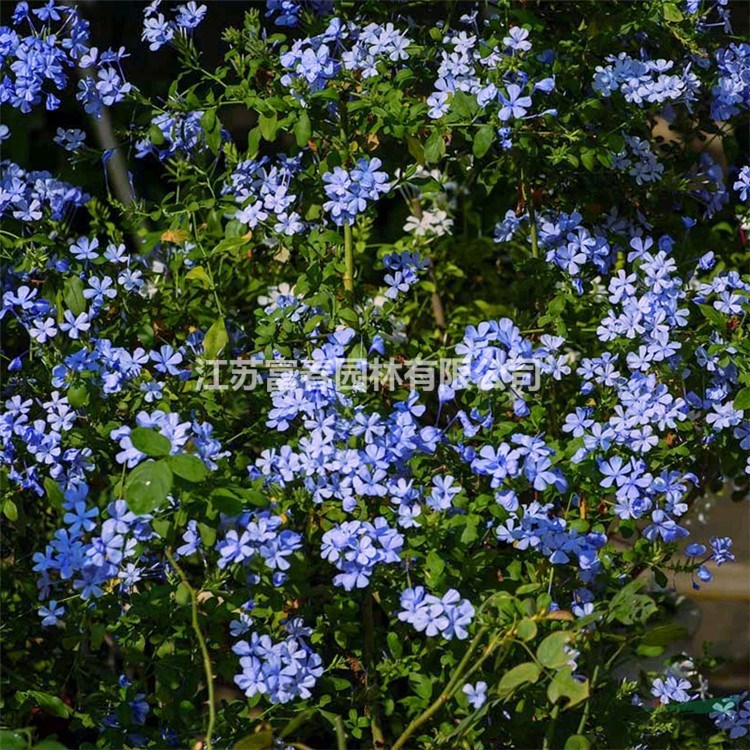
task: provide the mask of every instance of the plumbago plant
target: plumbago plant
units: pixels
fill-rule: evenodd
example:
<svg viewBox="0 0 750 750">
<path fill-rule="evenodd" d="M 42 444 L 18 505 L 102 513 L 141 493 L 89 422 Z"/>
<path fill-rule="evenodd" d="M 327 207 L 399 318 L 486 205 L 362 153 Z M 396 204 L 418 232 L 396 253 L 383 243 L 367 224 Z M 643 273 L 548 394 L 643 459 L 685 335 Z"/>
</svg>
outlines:
<svg viewBox="0 0 750 750">
<path fill-rule="evenodd" d="M 685 634 L 674 622 L 676 579 L 709 586 L 714 568 L 733 559 L 730 538 L 706 538 L 694 510 L 703 493 L 732 484 L 736 499 L 747 498 L 750 444 L 750 284 L 744 235 L 750 175 L 743 149 L 750 105 L 750 46 L 734 35 L 728 4 L 661 2 L 332 3 L 283 0 L 236 11 L 236 25 L 223 33 L 225 62 L 207 70 L 192 36 L 218 4 L 144 5 L 143 50 L 99 49 L 78 9 L 20 2 L 0 33 L 2 137 L 12 139 L 28 114 L 75 98 L 91 119 L 55 139 L 75 159 L 123 160 L 130 174 L 116 194 L 105 179 L 92 195 L 35 165 L 1 162 L 3 402 L 0 422 L 3 529 L 3 748 L 43 747 L 426 748 L 731 748 L 747 742 L 750 706 L 744 695 L 716 697 L 704 679 L 714 660 L 664 652 Z M 159 98 L 146 98 L 128 78 L 175 55 L 181 72 Z M 100 153 L 88 128 L 112 107 L 120 146 Z M 655 120 L 669 124 L 670 139 L 655 136 Z"/>
</svg>

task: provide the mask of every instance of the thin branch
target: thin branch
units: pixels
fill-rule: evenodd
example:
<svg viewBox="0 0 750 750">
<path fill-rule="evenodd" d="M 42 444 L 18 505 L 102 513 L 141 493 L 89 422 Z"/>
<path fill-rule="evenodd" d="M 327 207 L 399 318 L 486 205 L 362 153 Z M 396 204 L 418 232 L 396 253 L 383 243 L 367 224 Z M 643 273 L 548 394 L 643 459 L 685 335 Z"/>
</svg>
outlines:
<svg viewBox="0 0 750 750">
<path fill-rule="evenodd" d="M 436 327 L 443 331 L 447 328 L 443 304 L 438 289 L 438 283 L 434 268 L 434 262 L 431 260 L 428 276 L 430 281 L 433 285 L 434 289 L 431 296 L 432 309 Z M 423 213 L 420 201 L 418 197 L 414 197 L 409 201 L 413 213 L 416 218 L 421 220 Z"/>
<path fill-rule="evenodd" d="M 345 292 L 350 301 L 353 301 L 354 295 L 354 258 L 352 232 L 351 224 L 344 224 L 344 268 L 343 283 Z"/>
<path fill-rule="evenodd" d="M 380 723 L 380 712 L 375 693 L 376 689 L 374 647 L 374 624 L 373 595 L 366 591 L 363 608 L 364 634 L 364 647 L 363 652 L 366 670 L 366 693 L 370 716 L 372 738 L 374 750 L 381 750 L 386 747 L 385 738 Z"/>
<path fill-rule="evenodd" d="M 477 633 L 444 689 L 435 701 L 409 724 L 393 745 L 391 750 L 402 750 L 411 736 L 424 724 L 431 719 L 450 698 L 453 694 L 455 688 L 460 681 L 474 653 L 487 632 L 489 628 L 483 627 Z"/>
<path fill-rule="evenodd" d="M 189 582 L 186 575 L 172 555 L 171 550 L 167 549 L 165 554 L 170 564 L 178 575 L 182 583 L 186 588 L 190 596 L 192 615 L 192 627 L 199 645 L 203 660 L 203 665 L 207 684 L 209 717 L 206 731 L 205 750 L 212 750 L 213 746 L 212 741 L 216 717 L 214 697 L 214 687 L 211 661 L 206 642 L 200 627 L 198 612 L 198 596 L 196 591 Z"/>
</svg>

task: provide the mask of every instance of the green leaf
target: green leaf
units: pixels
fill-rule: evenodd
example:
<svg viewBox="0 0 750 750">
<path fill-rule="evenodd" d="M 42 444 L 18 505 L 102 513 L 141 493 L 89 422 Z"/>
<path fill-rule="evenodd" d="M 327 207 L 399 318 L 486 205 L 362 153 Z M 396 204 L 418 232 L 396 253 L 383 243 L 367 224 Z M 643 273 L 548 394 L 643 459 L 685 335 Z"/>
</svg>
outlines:
<svg viewBox="0 0 750 750">
<path fill-rule="evenodd" d="M 517 636 L 523 641 L 529 641 L 535 639 L 537 632 L 537 626 L 535 622 L 529 618 L 525 618 L 517 625 Z"/>
<path fill-rule="evenodd" d="M 148 460 L 135 468 L 127 478 L 125 486 L 125 498 L 130 509 L 137 514 L 149 513 L 160 507 L 164 502 L 172 486 L 173 476 L 168 464 L 164 460 L 158 461 Z"/>
<path fill-rule="evenodd" d="M 57 696 L 41 691 L 30 690 L 17 694 L 21 697 L 34 703 L 45 712 L 57 717 L 64 718 L 68 717 L 72 712 L 70 708 Z"/>
<path fill-rule="evenodd" d="M 130 432 L 130 438 L 133 445 L 136 449 L 150 456 L 164 456 L 169 455 L 171 448 L 171 444 L 168 438 L 151 428 L 137 427 Z"/>
<path fill-rule="evenodd" d="M 203 481 L 207 475 L 208 471 L 206 466 L 200 458 L 191 454 L 180 454 L 172 456 L 168 459 L 169 466 L 173 473 L 179 477 L 191 483 L 197 483 Z"/>
<path fill-rule="evenodd" d="M 228 336 L 223 316 L 216 319 L 207 332 L 204 339 L 204 351 L 203 355 L 204 359 L 211 360 L 215 359 L 219 353 L 226 345 L 228 341 Z"/>
<path fill-rule="evenodd" d="M 727 319 L 722 313 L 708 305 L 699 304 L 698 306 L 706 319 L 718 328 L 723 330 L 726 325 Z"/>
<path fill-rule="evenodd" d="M 683 703 L 671 703 L 661 707 L 664 711 L 674 713 L 707 714 L 718 710 L 726 711 L 732 708 L 736 708 L 739 702 L 735 696 L 729 696 L 721 698 L 713 698 L 701 700 L 693 700 Z M 648 707 L 647 710 L 652 710 Z"/>
<path fill-rule="evenodd" d="M 299 147 L 303 147 L 306 146 L 312 135 L 312 129 L 309 115 L 306 110 L 303 110 L 295 123 L 293 130 L 296 142 Z"/>
<path fill-rule="evenodd" d="M 592 149 L 585 148 L 581 150 L 580 159 L 584 167 L 588 171 L 593 171 L 596 164 L 596 152 Z"/>
<path fill-rule="evenodd" d="M 0 729 L 0 747 L 3 750 L 26 750 L 28 747 L 28 743 L 23 736 L 15 732 L 8 730 Z"/>
<path fill-rule="evenodd" d="M 190 603 L 191 599 L 190 589 L 183 583 L 181 582 L 177 587 L 175 591 L 175 599 L 176 603 L 182 606 L 185 606 Z"/>
<path fill-rule="evenodd" d="M 439 578 L 443 572 L 445 567 L 445 564 L 440 554 L 433 550 L 428 553 L 426 560 L 426 568 L 429 575 L 433 580 Z"/>
<path fill-rule="evenodd" d="M 185 279 L 189 281 L 196 281 L 200 283 L 203 288 L 210 289 L 212 285 L 209 277 L 204 267 L 200 266 L 195 266 L 185 275 Z"/>
<path fill-rule="evenodd" d="M 454 94 L 451 106 L 451 113 L 463 120 L 471 118 L 476 112 L 478 108 L 476 97 L 459 90 Z"/>
<path fill-rule="evenodd" d="M 59 510 L 63 508 L 64 497 L 63 493 L 58 484 L 54 479 L 48 477 L 44 479 L 43 483 L 47 497 L 53 507 Z"/>
<path fill-rule="evenodd" d="M 274 737 L 271 731 L 266 730 L 258 733 L 246 736 L 233 745 L 232 750 L 272 750 Z"/>
<path fill-rule="evenodd" d="M 556 669 L 564 666 L 571 658 L 565 648 L 571 638 L 571 633 L 564 631 L 559 631 L 550 634 L 542 641 L 537 650 L 536 654 L 537 658 L 542 665 L 552 669 Z"/>
<path fill-rule="evenodd" d="M 53 739 L 45 738 L 38 743 L 33 746 L 32 750 L 69 750 L 66 746 L 59 742 Z M 4 750 L 4 746 L 2 746 Z"/>
<path fill-rule="evenodd" d="M 557 672 L 547 689 L 547 695 L 550 702 L 554 704 L 561 698 L 567 698 L 568 702 L 564 708 L 568 709 L 587 699 L 589 695 L 589 680 L 579 681 L 572 677 L 572 670 L 569 666 Z"/>
<path fill-rule="evenodd" d="M 390 631 L 386 638 L 389 649 L 395 659 L 400 659 L 403 653 L 403 645 L 400 637 L 394 632 Z"/>
<path fill-rule="evenodd" d="M 533 662 L 526 662 L 514 667 L 503 675 L 498 685 L 497 690 L 502 697 L 508 697 L 518 686 L 528 683 L 536 683 L 541 673 L 539 666 Z"/>
<path fill-rule="evenodd" d="M 431 699 L 433 692 L 433 682 L 427 675 L 413 672 L 409 676 L 409 680 L 418 696 L 426 703 Z"/>
<path fill-rule="evenodd" d="M 649 646 L 664 646 L 669 644 L 674 641 L 682 640 L 688 637 L 688 632 L 685 627 L 673 624 L 669 624 L 655 627 L 647 631 L 641 640 L 642 643 Z"/>
<path fill-rule="evenodd" d="M 161 129 L 156 125 L 152 125 L 149 129 L 149 138 L 153 144 L 158 147 L 164 144 L 165 138 L 163 133 Z"/>
<path fill-rule="evenodd" d="M 18 520 L 18 510 L 16 505 L 14 501 L 10 498 L 6 498 L 3 503 L 2 511 L 4 516 L 10 521 L 14 522 Z"/>
<path fill-rule="evenodd" d="M 672 3 L 664 3 L 662 6 L 662 15 L 666 21 L 678 23 L 683 20 L 683 15 L 678 6 Z"/>
<path fill-rule="evenodd" d="M 419 140 L 412 136 L 406 136 L 406 140 L 408 151 L 417 162 L 419 164 L 424 164 L 425 158 L 425 153 L 424 148 Z"/>
<path fill-rule="evenodd" d="M 268 141 L 272 141 L 275 139 L 278 126 L 277 114 L 273 114 L 269 116 L 260 114 L 259 123 L 260 132 L 263 138 Z"/>
<path fill-rule="evenodd" d="M 733 405 L 735 409 L 744 411 L 750 409 L 750 387 L 745 387 L 737 393 L 733 400 Z"/>
<path fill-rule="evenodd" d="M 436 131 L 429 136 L 424 146 L 424 157 L 426 162 L 435 163 L 439 161 L 445 154 L 445 144 L 442 133 Z"/>
<path fill-rule="evenodd" d="M 213 153 L 217 154 L 221 145 L 221 124 L 219 120 L 215 109 L 207 109 L 201 118 L 201 125 L 204 131 L 207 144 Z"/>
<path fill-rule="evenodd" d="M 218 488 L 210 494 L 209 500 L 211 507 L 216 509 L 219 512 L 231 516 L 237 515 L 242 512 L 244 505 L 242 499 L 226 488 Z"/>
<path fill-rule="evenodd" d="M 489 150 L 495 139 L 495 131 L 492 125 L 483 125 L 476 133 L 472 146 L 472 151 L 475 157 L 480 158 L 484 156 Z"/>
<path fill-rule="evenodd" d="M 589 750 L 591 746 L 588 740 L 584 735 L 576 734 L 568 737 L 564 746 L 564 750 Z"/>
<path fill-rule="evenodd" d="M 90 399 L 88 391 L 84 384 L 69 387 L 67 395 L 70 405 L 75 408 L 79 408 L 88 404 Z"/>
<path fill-rule="evenodd" d="M 217 125 L 217 115 L 215 109 L 209 109 L 204 112 L 201 118 L 201 126 L 207 134 L 215 130 Z"/>
<path fill-rule="evenodd" d="M 76 316 L 86 310 L 86 301 L 83 295 L 84 287 L 83 283 L 79 277 L 75 276 L 71 276 L 66 282 L 63 288 L 63 299 L 67 308 Z"/>
</svg>

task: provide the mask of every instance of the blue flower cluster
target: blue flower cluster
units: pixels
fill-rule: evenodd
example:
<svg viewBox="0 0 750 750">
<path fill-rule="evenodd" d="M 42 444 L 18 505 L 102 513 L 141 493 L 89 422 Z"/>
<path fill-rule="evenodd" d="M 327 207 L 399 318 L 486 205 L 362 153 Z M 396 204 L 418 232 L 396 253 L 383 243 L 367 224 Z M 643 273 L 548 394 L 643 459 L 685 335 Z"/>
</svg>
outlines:
<svg viewBox="0 0 750 750">
<path fill-rule="evenodd" d="M 297 698 L 308 699 L 317 680 L 323 673 L 322 661 L 319 655 L 313 652 L 303 636 L 311 631 L 296 625 L 292 633 L 283 641 L 274 643 L 269 636 L 253 632 L 249 641 L 243 640 L 237 642 L 232 649 L 238 656 L 242 672 L 235 676 L 234 680 L 238 687 L 249 697 L 259 694 L 267 697 L 272 704 L 285 704 Z"/>
<path fill-rule="evenodd" d="M 0 463 L 8 468 L 9 478 L 24 488 L 33 491 L 40 496 L 44 494 L 43 483 L 45 474 L 66 486 L 74 486 L 83 480 L 88 470 L 93 469 L 91 448 L 66 445 L 66 439 L 75 425 L 78 414 L 71 406 L 68 399 L 55 390 L 50 394 L 49 400 L 37 405 L 33 399 L 25 400 L 18 394 L 5 402 L 5 410 L 0 415 Z M 33 406 L 42 406 L 44 418 L 31 418 Z"/>
<path fill-rule="evenodd" d="M 651 692 L 662 704 L 687 702 L 693 699 L 688 692 L 692 687 L 691 683 L 686 679 L 670 675 L 666 679 L 656 678 L 652 684 Z"/>
<path fill-rule="evenodd" d="M 31 112 L 33 107 L 44 101 L 47 110 L 59 109 L 60 100 L 57 95 L 67 87 L 69 69 L 75 67 L 82 55 L 89 52 L 89 26 L 72 7 L 51 2 L 32 10 L 27 2 L 18 2 L 12 16 L 13 27 L 27 27 L 30 33 L 24 37 L 12 27 L 0 26 L 0 103 L 7 103 L 25 113 Z"/>
<path fill-rule="evenodd" d="M 51 173 L 46 171 L 27 171 L 11 161 L 1 161 L 0 166 L 0 217 L 14 218 L 22 222 L 35 222 L 47 217 L 58 221 L 78 207 L 83 206 L 89 199 L 89 195 L 79 188 L 53 177 Z"/>
<path fill-rule="evenodd" d="M 347 591 L 368 586 L 376 565 L 400 562 L 400 554 L 403 544 L 403 536 L 388 526 L 386 518 L 376 517 L 373 523 L 353 520 L 338 525 L 324 534 L 322 539 L 321 556 L 333 564 L 341 572 L 334 577 L 334 585 L 343 587 Z"/>
<path fill-rule="evenodd" d="M 626 148 L 621 152 L 614 155 L 612 168 L 618 170 L 626 172 L 633 177 L 636 183 L 640 185 L 660 181 L 664 172 L 664 166 L 659 160 L 648 141 L 639 137 L 625 135 Z"/>
<path fill-rule="evenodd" d="M 735 702 L 730 700 L 717 702 L 714 706 L 714 711 L 709 715 L 719 729 L 727 733 L 732 740 L 747 736 L 750 731 L 750 700 L 748 700 L 746 691 Z"/>
<path fill-rule="evenodd" d="M 531 114 L 534 92 L 549 94 L 555 90 L 555 76 L 547 76 L 536 81 L 531 80 L 530 75 L 519 67 L 519 61 L 525 63 L 532 47 L 528 30 L 518 27 L 511 28 L 500 46 L 490 47 L 480 40 L 475 16 L 461 19 L 473 26 L 476 33 L 448 30 L 444 37 L 434 90 L 427 100 L 428 116 L 433 119 L 441 119 L 450 112 L 452 99 L 458 91 L 472 95 L 481 109 L 495 116 L 501 126 L 498 132 L 501 146 L 506 149 L 512 147 L 509 125 L 515 120 L 526 120 L 548 114 L 555 115 L 556 111 L 552 108 L 536 114 Z M 548 60 L 544 55 L 539 61 Z"/>
<path fill-rule="evenodd" d="M 232 217 L 241 224 L 253 230 L 260 226 L 281 235 L 292 236 L 303 231 L 306 227 L 300 215 L 294 208 L 299 196 L 291 192 L 292 181 L 302 168 L 302 156 L 289 158 L 281 154 L 274 161 L 265 156 L 257 160 L 247 160 L 239 163 L 231 174 L 229 183 L 224 187 L 224 193 L 233 196 L 240 207 Z"/>
<path fill-rule="evenodd" d="M 418 273 L 429 266 L 429 262 L 421 258 L 418 253 L 403 251 L 399 254 L 395 253 L 384 256 L 383 264 L 391 273 L 384 275 L 384 280 L 388 286 L 385 296 L 390 299 L 396 300 L 399 295 L 407 293 L 411 287 L 419 281 Z"/>
<path fill-rule="evenodd" d="M 623 51 L 617 55 L 609 55 L 606 59 L 609 64 L 597 67 L 593 82 L 593 89 L 608 98 L 614 92 L 620 92 L 626 101 L 641 106 L 649 104 L 663 104 L 667 102 L 679 102 L 689 105 L 695 101 L 700 87 L 700 81 L 687 64 L 682 70 L 675 72 L 675 63 L 670 60 L 636 60 Z"/>
<path fill-rule="evenodd" d="M 300 17 L 305 10 L 308 9 L 318 16 L 323 16 L 328 14 L 333 6 L 332 0 L 267 0 L 266 5 L 267 9 L 266 16 L 272 18 L 277 26 L 288 27 L 296 27 L 299 23 Z"/>
<path fill-rule="evenodd" d="M 213 427 L 210 423 L 194 421 L 181 422 L 179 414 L 172 412 L 166 413 L 160 410 L 155 410 L 150 414 L 144 411 L 136 415 L 136 426 L 153 429 L 169 440 L 172 455 L 186 452 L 188 445 L 193 447 L 197 456 L 212 470 L 216 470 L 218 460 L 230 454 L 222 451 L 220 442 L 213 437 Z M 130 436 L 132 431 L 129 426 L 124 425 L 111 431 L 110 437 L 119 443 L 121 450 L 116 456 L 116 461 L 131 469 L 147 458 L 145 454 L 133 446 Z"/>
<path fill-rule="evenodd" d="M 531 340 L 523 337 L 519 328 L 508 317 L 495 321 L 484 321 L 475 326 L 467 326 L 463 340 L 456 346 L 455 353 L 463 358 L 451 387 L 453 391 L 473 387 L 482 391 L 505 390 L 512 396 L 514 413 L 518 416 L 528 416 L 527 394 L 523 386 L 534 386 L 534 381 L 527 382 L 531 369 L 538 369 L 541 374 L 548 375 L 557 380 L 570 373 L 567 356 L 560 352 L 564 338 L 546 335 L 541 338 L 541 346 L 535 348 Z M 473 431 L 468 434 L 473 437 Z"/>
<path fill-rule="evenodd" d="M 65 526 L 57 531 L 52 541 L 45 550 L 34 554 L 34 570 L 39 574 L 38 583 L 40 599 L 47 599 L 55 588 L 67 589 L 72 587 L 85 601 L 103 596 L 108 583 L 114 579 L 121 594 L 127 594 L 136 583 L 148 575 L 157 575 L 158 571 L 152 572 L 147 556 L 143 557 L 143 564 L 139 564 L 141 556 L 138 545 L 154 538 L 150 515 L 136 515 L 129 510 L 124 500 L 111 501 L 106 510 L 106 520 L 99 519 L 99 508 L 87 505 L 88 487 L 84 482 L 66 491 L 63 505 Z M 47 625 L 55 625 L 64 612 L 54 599 L 39 610 Z"/>
<path fill-rule="evenodd" d="M 592 582 L 601 568 L 598 552 L 605 544 L 607 540 L 606 534 L 602 531 L 582 533 L 568 523 L 565 519 L 555 515 L 553 504 L 541 504 L 535 501 L 523 506 L 522 513 L 517 509 L 511 512 L 508 519 L 496 528 L 496 535 L 499 540 L 512 545 L 519 550 L 531 549 L 545 555 L 553 565 L 567 564 L 573 561 L 577 562 L 580 578 L 585 582 Z"/>
<path fill-rule="evenodd" d="M 161 113 L 152 120 L 151 126 L 159 129 L 164 142 L 156 146 L 150 138 L 145 138 L 135 141 L 136 158 L 144 158 L 149 155 L 155 155 L 161 162 L 173 156 L 185 157 L 193 155 L 206 147 L 205 132 L 200 124 L 204 111 L 195 110 L 185 113 L 178 112 L 172 113 Z"/>
<path fill-rule="evenodd" d="M 29 34 L 25 37 L 9 26 L 0 27 L 0 103 L 7 103 L 27 114 L 44 100 L 46 110 L 57 110 L 61 104 L 58 94 L 66 88 L 70 70 L 78 67 L 90 74 L 79 79 L 77 97 L 89 114 L 100 117 L 103 106 L 110 106 L 123 100 L 133 87 L 125 79 L 121 64 L 127 54 L 123 47 L 118 50 L 109 49 L 100 53 L 96 47 L 89 47 L 89 23 L 79 16 L 75 8 L 67 5 L 57 5 L 51 0 L 43 6 L 31 10 L 28 3 L 24 1 L 18 3 L 12 17 L 13 27 L 28 26 Z"/>
<path fill-rule="evenodd" d="M 390 23 L 383 25 L 371 23 L 361 28 L 352 22 L 345 24 L 338 18 L 333 18 L 324 32 L 316 36 L 295 41 L 290 49 L 281 55 L 280 60 L 283 69 L 288 71 L 281 79 L 281 83 L 292 90 L 295 95 L 304 101 L 305 94 L 318 92 L 326 87 L 328 81 L 337 78 L 343 70 L 367 80 L 398 68 L 400 63 L 410 57 L 407 50 L 411 40 Z"/>
<path fill-rule="evenodd" d="M 746 43 L 737 44 L 733 43 L 715 53 L 718 72 L 718 80 L 712 91 L 711 116 L 716 120 L 725 121 L 745 110 L 750 109 L 750 87 L 746 84 L 750 74 L 750 44 Z"/>
<path fill-rule="evenodd" d="M 275 586 L 282 585 L 286 577 L 285 571 L 289 570 L 290 564 L 287 558 L 302 547 L 302 538 L 298 533 L 289 529 L 282 529 L 283 519 L 266 511 L 245 513 L 227 523 L 231 526 L 215 546 L 219 555 L 218 566 L 221 570 L 233 564 L 245 564 L 254 559 L 261 559 L 267 569 L 274 571 L 273 580 Z"/>
<path fill-rule="evenodd" d="M 468 629 L 473 619 L 475 612 L 474 608 L 468 600 L 462 599 L 458 591 L 451 589 L 446 592 L 442 598 L 426 593 L 424 587 L 418 586 L 403 590 L 400 601 L 401 609 L 398 613 L 398 619 L 411 625 L 419 632 L 423 632 L 430 637 L 439 635 L 447 640 L 457 639 L 462 640 L 468 638 Z"/>
<path fill-rule="evenodd" d="M 191 0 L 185 4 L 177 6 L 173 20 L 167 20 L 162 12 L 158 12 L 162 0 L 152 0 L 144 10 L 144 22 L 142 34 L 143 41 L 148 42 L 150 51 L 156 51 L 174 39 L 175 33 L 188 33 L 195 29 L 203 20 L 207 12 L 207 5 L 198 5 L 195 1 Z"/>
<path fill-rule="evenodd" d="M 326 172 L 323 176 L 325 193 L 328 199 L 323 205 L 324 210 L 329 213 L 334 223 L 338 226 L 354 223 L 357 215 L 365 211 L 369 204 L 378 200 L 391 189 L 386 172 L 378 170 L 383 165 L 379 158 L 362 158 L 357 161 L 355 168 L 349 171 L 337 166 L 332 172 Z"/>
</svg>

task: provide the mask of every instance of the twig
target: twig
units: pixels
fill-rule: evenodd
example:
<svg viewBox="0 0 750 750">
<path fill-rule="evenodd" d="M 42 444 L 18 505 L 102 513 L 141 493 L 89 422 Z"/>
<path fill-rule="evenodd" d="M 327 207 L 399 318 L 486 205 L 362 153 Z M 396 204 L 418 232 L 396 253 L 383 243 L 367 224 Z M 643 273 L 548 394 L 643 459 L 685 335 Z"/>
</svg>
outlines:
<svg viewBox="0 0 750 750">
<path fill-rule="evenodd" d="M 207 685 L 209 715 L 205 743 L 205 750 L 213 750 L 212 739 L 216 717 L 214 699 L 214 687 L 211 661 L 206 642 L 200 627 L 198 616 L 198 598 L 196 590 L 190 584 L 185 573 L 175 560 L 170 550 L 166 549 L 165 554 L 170 564 L 177 573 L 181 581 L 188 591 L 191 600 L 192 618 L 192 627 L 199 645 L 202 656 Z"/>
<path fill-rule="evenodd" d="M 434 268 L 434 262 L 431 261 L 428 276 L 430 281 L 433 285 L 434 289 L 431 296 L 432 310 L 436 326 L 441 330 L 445 330 L 446 326 L 446 322 L 444 310 L 441 298 L 438 289 L 438 283 Z M 423 213 L 420 201 L 418 197 L 413 197 L 410 201 L 410 206 L 415 217 L 421 221 Z"/>
<path fill-rule="evenodd" d="M 367 678 L 366 687 L 367 702 L 369 707 L 373 744 L 374 750 L 381 750 L 386 747 L 385 738 L 380 723 L 379 707 L 375 695 L 376 688 L 374 650 L 374 630 L 373 595 L 366 591 L 363 609 L 364 633 L 364 658 Z"/>
<path fill-rule="evenodd" d="M 351 225 L 344 223 L 344 269 L 343 282 L 345 291 L 350 301 L 353 301 L 354 295 L 354 259 L 352 233 Z"/>
<path fill-rule="evenodd" d="M 335 721 L 335 729 L 337 741 L 337 750 L 346 750 L 346 739 L 345 728 L 341 716 L 337 714 Z"/>
<path fill-rule="evenodd" d="M 539 258 L 538 231 L 533 197 L 533 193 L 530 193 L 526 184 L 523 170 L 521 173 L 521 190 L 524 201 L 528 210 L 530 227 L 530 235 L 532 248 L 532 257 Z"/>
<path fill-rule="evenodd" d="M 462 659 L 456 668 L 448 683 L 436 700 L 409 724 L 393 745 L 391 750 L 402 750 L 411 736 L 436 713 L 451 697 L 455 688 L 460 681 L 466 668 L 478 646 L 489 629 L 486 627 L 482 627 L 472 641 Z"/>
</svg>

